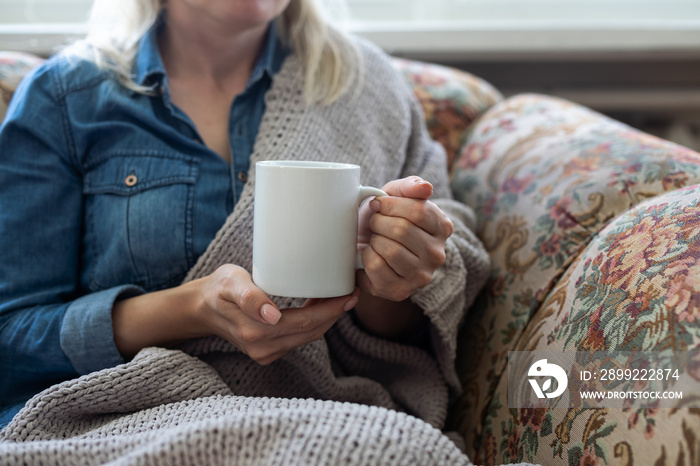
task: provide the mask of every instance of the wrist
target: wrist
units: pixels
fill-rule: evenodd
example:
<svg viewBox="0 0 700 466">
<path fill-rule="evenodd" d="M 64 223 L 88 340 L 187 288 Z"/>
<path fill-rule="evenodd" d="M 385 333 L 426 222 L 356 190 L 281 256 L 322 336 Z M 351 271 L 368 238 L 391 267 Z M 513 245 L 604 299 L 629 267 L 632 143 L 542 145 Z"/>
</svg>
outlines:
<svg viewBox="0 0 700 466">
<path fill-rule="evenodd" d="M 210 335 L 206 320 L 201 318 L 202 310 L 199 288 L 194 281 L 177 287 L 141 295 L 116 302 L 112 311 L 112 319 L 115 345 L 125 358 L 131 357 L 143 348 L 150 346 L 171 346 L 190 339 Z"/>
<path fill-rule="evenodd" d="M 200 278 L 186 283 L 176 288 L 177 292 L 173 297 L 176 303 L 176 308 L 182 316 L 182 325 L 188 329 L 189 334 L 184 339 L 196 338 L 209 335 L 213 333 L 212 329 L 209 323 L 206 301 L 202 292 L 204 279 Z"/>
</svg>

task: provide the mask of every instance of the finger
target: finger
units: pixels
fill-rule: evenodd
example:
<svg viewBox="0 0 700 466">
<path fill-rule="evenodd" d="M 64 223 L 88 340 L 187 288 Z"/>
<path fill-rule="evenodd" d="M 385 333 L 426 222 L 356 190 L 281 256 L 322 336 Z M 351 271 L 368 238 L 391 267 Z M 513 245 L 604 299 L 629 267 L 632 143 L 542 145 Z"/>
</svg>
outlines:
<svg viewBox="0 0 700 466">
<path fill-rule="evenodd" d="M 374 287 L 376 296 L 382 295 L 387 298 L 398 301 L 408 298 L 413 291 L 429 284 L 432 279 L 435 269 L 444 262 L 445 252 L 439 248 L 435 248 L 437 252 L 433 255 L 424 257 L 418 257 L 399 244 L 388 238 L 376 234 L 372 239 L 371 249 L 385 260 L 387 265 L 395 272 L 395 276 L 382 271 L 381 278 L 373 277 L 371 269 L 368 276 L 371 280 Z"/>
<path fill-rule="evenodd" d="M 340 300 L 345 299 L 347 300 L 345 306 L 354 304 L 353 298 L 359 296 L 360 289 L 355 288 L 351 294 L 345 296 L 330 298 L 308 298 L 301 306 L 301 308 L 305 308 L 331 300 L 340 299 Z"/>
<path fill-rule="evenodd" d="M 252 359 L 262 365 L 269 364 L 293 349 L 306 343 L 320 339 L 325 333 L 343 314 L 349 304 L 353 306 L 358 302 L 360 290 L 356 289 L 352 294 L 336 298 L 320 299 L 316 298 L 308 300 L 303 304 L 307 307 L 286 309 L 277 325 L 272 327 L 255 322 L 248 323 L 245 329 L 239 328 L 231 340 Z"/>
<path fill-rule="evenodd" d="M 301 316 L 309 317 L 318 320 L 322 320 L 330 314 L 341 313 L 349 310 L 356 304 L 359 298 L 360 290 L 356 286 L 352 293 L 344 296 L 328 298 L 316 298 L 308 299 L 301 308 L 296 308 L 289 309 L 289 315 L 284 321 L 293 323 L 297 319 L 301 319 Z M 303 308 L 304 312 L 300 312 Z"/>
<path fill-rule="evenodd" d="M 281 313 L 277 307 L 270 299 L 268 295 L 254 284 L 249 274 L 242 269 L 243 273 L 237 273 L 233 276 L 225 277 L 221 294 L 222 298 L 226 299 L 234 303 L 247 315 L 254 320 L 272 325 L 276 325 L 281 317 Z"/>
<path fill-rule="evenodd" d="M 365 266 L 364 271 L 359 271 L 356 278 L 358 285 L 362 289 L 372 295 L 395 301 L 400 301 L 409 297 L 412 290 L 409 283 L 401 278 L 388 264 L 372 247 L 368 247 L 363 252 L 363 262 Z"/>
<path fill-rule="evenodd" d="M 306 299 L 304 303 L 301 306 L 301 308 L 304 308 L 314 304 L 316 304 L 322 301 L 322 298 L 308 298 L 310 299 Z"/>
<path fill-rule="evenodd" d="M 406 286 L 406 282 L 397 282 L 394 284 L 387 286 L 378 285 L 373 283 L 366 271 L 358 269 L 356 279 L 359 287 L 366 293 L 372 296 L 392 301 L 399 302 L 409 298 L 411 294 L 411 290 L 410 287 Z"/>
<path fill-rule="evenodd" d="M 332 319 L 319 322 L 314 327 L 307 331 L 299 333 L 294 332 L 280 336 L 269 342 L 264 350 L 265 354 L 260 356 L 255 360 L 262 365 L 268 365 L 296 348 L 320 339 L 324 336 L 327 331 L 332 327 L 342 314 L 334 314 Z M 284 315 L 288 315 L 291 310 L 285 310 Z"/>
<path fill-rule="evenodd" d="M 381 256 L 390 268 L 394 271 L 396 275 L 402 278 L 407 278 L 412 276 L 415 272 L 421 266 L 421 262 L 418 256 L 402 244 L 390 238 L 380 235 L 373 235 L 370 241 L 370 246 L 377 254 Z"/>
<path fill-rule="evenodd" d="M 400 217 L 393 217 L 380 214 L 376 214 L 373 218 L 370 224 L 373 234 L 370 240 L 377 236 L 382 236 L 392 240 L 402 245 L 412 253 L 418 257 L 424 257 L 428 243 L 436 240 L 431 235 L 408 220 Z"/>
<path fill-rule="evenodd" d="M 300 321 L 290 325 L 291 332 L 280 336 L 273 340 L 275 347 L 280 348 L 285 352 L 313 341 L 321 339 L 326 332 L 330 329 L 345 312 L 341 306 L 339 313 L 338 311 L 325 315 L 325 319 L 304 323 Z M 289 312 L 285 311 L 285 315 Z"/>
<path fill-rule="evenodd" d="M 371 235 L 371 231 L 369 227 L 369 222 L 374 212 L 370 207 L 371 198 L 367 198 L 361 205 L 359 209 L 358 220 L 358 244 L 364 244 L 368 243 Z"/>
<path fill-rule="evenodd" d="M 285 309 L 278 323 L 273 327 L 257 322 L 249 322 L 243 327 L 237 328 L 231 336 L 231 341 L 252 359 L 262 365 L 270 364 L 291 350 L 306 343 L 320 339 L 325 333 L 344 313 L 349 302 L 353 306 L 358 302 L 359 288 L 353 294 L 337 298 L 327 299 L 316 298 L 307 300 L 302 308 Z"/>
<path fill-rule="evenodd" d="M 436 205 L 432 202 L 428 201 L 394 197 L 382 197 L 372 201 L 371 207 L 375 212 L 386 216 L 393 217 L 403 218 L 429 233 L 430 235 L 445 239 L 451 235 L 453 231 L 453 224 L 447 215 Z M 370 220 L 370 227 L 372 230 L 372 221 L 377 215 L 375 214 Z"/>
<path fill-rule="evenodd" d="M 274 340 L 276 346 L 289 347 L 294 347 L 319 338 L 348 310 L 355 306 L 359 299 L 360 290 L 356 289 L 351 295 L 335 298 L 324 299 L 301 308 L 286 308 L 278 325 L 281 332 Z M 279 341 L 285 341 L 289 345 L 279 345 Z"/>
<path fill-rule="evenodd" d="M 391 181 L 385 185 L 384 184 L 383 190 L 390 196 L 404 197 L 408 198 L 421 199 L 425 200 L 430 198 L 433 193 L 433 186 L 427 181 L 417 176 L 408 176 L 410 177 Z"/>
<path fill-rule="evenodd" d="M 281 358 L 289 352 L 292 348 L 288 348 L 286 349 L 282 349 L 264 356 L 256 360 L 257 363 L 263 366 L 269 365 L 270 364 Z"/>
</svg>

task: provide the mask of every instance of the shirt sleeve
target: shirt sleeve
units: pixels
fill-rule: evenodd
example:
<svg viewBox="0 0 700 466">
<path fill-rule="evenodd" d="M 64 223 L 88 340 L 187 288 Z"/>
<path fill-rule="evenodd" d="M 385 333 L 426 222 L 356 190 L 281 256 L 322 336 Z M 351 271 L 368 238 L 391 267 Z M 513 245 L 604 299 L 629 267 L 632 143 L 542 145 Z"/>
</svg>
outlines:
<svg viewBox="0 0 700 466">
<path fill-rule="evenodd" d="M 33 71 L 20 85 L 11 103 L 0 131 L 0 234 L 3 244 L 0 250 L 0 394 L 0 404 L 5 405 L 28 398 L 42 389 L 67 378 L 118 364 L 122 361 L 114 343 L 111 320 L 111 308 L 117 298 L 142 292 L 134 287 L 126 286 L 86 295 L 80 286 L 80 259 L 83 229 L 83 202 L 81 166 L 72 146 L 67 118 L 62 103 L 62 88 L 56 76 L 56 65 L 51 61 Z"/>
</svg>

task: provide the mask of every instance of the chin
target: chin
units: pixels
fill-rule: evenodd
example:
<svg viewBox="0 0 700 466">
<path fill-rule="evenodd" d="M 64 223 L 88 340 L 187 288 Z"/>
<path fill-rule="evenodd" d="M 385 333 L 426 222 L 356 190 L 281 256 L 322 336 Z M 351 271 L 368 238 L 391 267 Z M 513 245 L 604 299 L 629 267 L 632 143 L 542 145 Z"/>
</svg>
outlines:
<svg viewBox="0 0 700 466">
<path fill-rule="evenodd" d="M 284 11 L 290 0 L 234 0 L 232 1 L 224 1 L 225 5 L 222 5 L 222 13 L 222 17 L 229 18 L 232 23 L 245 24 L 252 26 L 266 24 Z"/>
</svg>

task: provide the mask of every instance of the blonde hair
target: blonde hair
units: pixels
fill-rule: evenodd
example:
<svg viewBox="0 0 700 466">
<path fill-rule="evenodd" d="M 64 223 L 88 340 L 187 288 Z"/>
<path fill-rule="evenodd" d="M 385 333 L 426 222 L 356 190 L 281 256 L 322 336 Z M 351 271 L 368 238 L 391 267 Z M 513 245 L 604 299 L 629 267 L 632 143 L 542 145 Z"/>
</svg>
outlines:
<svg viewBox="0 0 700 466">
<path fill-rule="evenodd" d="M 361 55 L 352 41 L 341 31 L 327 22 L 314 0 L 290 0 L 289 5 L 276 20 L 279 36 L 283 43 L 297 54 L 303 64 L 305 83 L 304 93 L 307 103 L 325 105 L 334 102 L 354 85 L 359 85 L 362 66 Z M 141 93 L 150 93 L 153 89 L 136 84 L 132 75 L 132 68 L 141 38 L 151 28 L 166 5 L 166 0 L 94 0 L 90 18 L 88 34 L 84 40 L 70 48 L 70 53 L 78 54 L 95 62 L 99 68 L 112 70 L 124 87 Z"/>
</svg>

